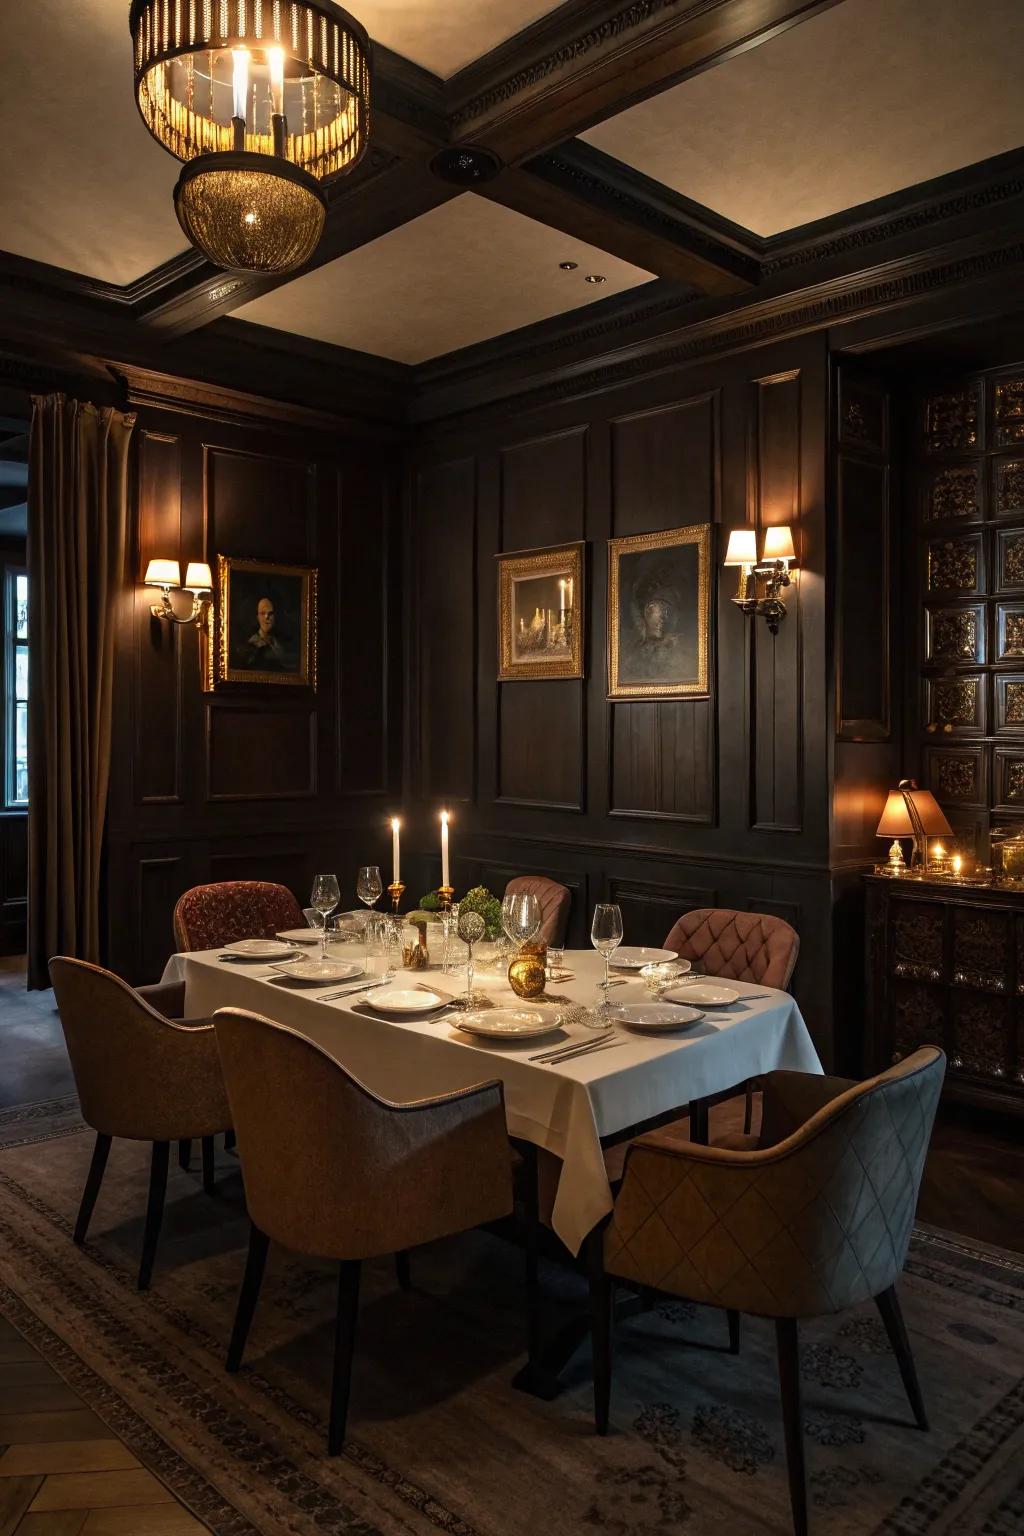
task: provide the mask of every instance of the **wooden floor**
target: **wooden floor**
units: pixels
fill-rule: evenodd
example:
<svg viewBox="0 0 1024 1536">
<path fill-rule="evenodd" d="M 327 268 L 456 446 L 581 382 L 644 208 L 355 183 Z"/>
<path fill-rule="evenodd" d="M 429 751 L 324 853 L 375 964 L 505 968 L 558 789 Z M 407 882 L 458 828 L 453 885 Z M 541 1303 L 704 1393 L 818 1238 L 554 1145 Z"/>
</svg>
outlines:
<svg viewBox="0 0 1024 1536">
<path fill-rule="evenodd" d="M 0 1317 L 0 1536 L 209 1536 L 209 1528 L 176 1501 L 173 1495 L 139 1462 L 9 1323 Z"/>
</svg>

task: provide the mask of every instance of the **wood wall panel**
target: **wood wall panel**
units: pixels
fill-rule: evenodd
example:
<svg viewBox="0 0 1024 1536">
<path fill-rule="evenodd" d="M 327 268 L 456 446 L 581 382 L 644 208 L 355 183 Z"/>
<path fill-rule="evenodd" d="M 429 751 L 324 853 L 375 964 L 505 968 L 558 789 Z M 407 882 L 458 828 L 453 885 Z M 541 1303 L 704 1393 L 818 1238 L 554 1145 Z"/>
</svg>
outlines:
<svg viewBox="0 0 1024 1536">
<path fill-rule="evenodd" d="M 468 457 L 427 469 L 419 474 L 416 499 L 417 536 L 415 558 L 417 621 L 413 647 L 417 685 L 419 780 L 424 795 L 442 800 L 473 800 L 476 790 L 476 680 L 477 616 L 476 585 L 476 463 Z"/>
<path fill-rule="evenodd" d="M 395 532 L 389 487 L 366 465 L 347 470 L 335 488 L 338 508 L 337 571 L 344 574 L 336 593 L 321 592 L 325 619 L 331 599 L 336 610 L 331 629 L 321 633 L 333 635 L 338 684 L 335 726 L 338 790 L 349 795 L 381 794 L 393 783 L 395 714 L 394 675 L 401 656 L 403 611 L 394 584 L 399 561 L 392 560 Z"/>
<path fill-rule="evenodd" d="M 774 637 L 763 620 L 753 619 L 754 647 L 753 678 L 753 822 L 761 830 L 791 832 L 802 829 L 803 736 L 802 731 L 802 663 L 799 574 L 784 594 L 788 614 Z M 789 370 L 754 380 L 752 465 L 760 527 L 782 524 L 791 526 L 798 559 L 801 554 L 801 379 L 799 370 Z"/>
<path fill-rule="evenodd" d="M 150 611 L 156 594 L 148 589 L 136 589 L 133 595 L 137 665 L 135 702 L 134 795 L 139 804 L 180 802 L 182 792 L 182 771 L 184 659 L 188 638 L 180 629 L 154 617 Z M 179 435 L 142 430 L 138 435 L 137 484 L 137 572 L 141 579 L 151 558 L 178 558 L 183 576 L 189 559 L 198 557 L 187 545 L 183 548 L 181 447 Z M 171 598 L 185 612 L 185 597 Z"/>
<path fill-rule="evenodd" d="M 183 860 L 179 853 L 149 851 L 135 862 L 136 899 L 130 911 L 126 910 L 127 904 L 118 902 L 118 921 L 122 924 L 134 917 L 138 971 L 153 979 L 159 979 L 168 951 L 168 939 L 172 932 L 173 908 L 186 883 L 182 880 Z M 112 891 L 112 901 L 118 899 Z"/>
<path fill-rule="evenodd" d="M 206 712 L 208 801 L 303 799 L 317 794 L 317 718 L 315 709 L 302 705 L 282 704 L 274 706 L 262 701 L 249 704 L 234 700 L 230 703 L 209 702 Z"/>
<path fill-rule="evenodd" d="M 616 702 L 612 709 L 612 747 L 610 809 L 612 815 L 654 817 L 710 824 L 714 818 L 713 714 L 710 700 L 662 702 L 632 701 Z"/>
<path fill-rule="evenodd" d="M 579 681 L 566 679 L 516 681 L 500 685 L 498 705 L 499 768 L 498 799 L 525 805 L 577 811 L 584 810 L 584 752 L 583 697 Z"/>
<path fill-rule="evenodd" d="M 719 473 L 718 454 L 718 391 L 712 391 L 695 397 L 618 417 L 611 424 L 613 533 L 615 537 L 644 533 L 686 524 L 717 521 Z"/>
<path fill-rule="evenodd" d="M 509 552 L 580 540 L 585 530 L 587 426 L 577 426 L 562 432 L 505 447 L 500 454 L 501 548 Z"/>
<path fill-rule="evenodd" d="M 220 444 L 206 444 L 204 470 L 206 536 L 211 555 L 224 554 L 287 564 L 314 563 L 316 554 L 315 505 L 315 466 L 304 458 L 279 456 Z"/>
<path fill-rule="evenodd" d="M 718 904 L 716 890 L 710 886 L 667 885 L 655 882 L 613 877 L 608 883 L 608 899 L 618 904 L 622 911 L 624 928 L 628 933 L 630 943 L 661 947 L 675 923 L 685 912 L 703 907 L 713 907 Z"/>
</svg>

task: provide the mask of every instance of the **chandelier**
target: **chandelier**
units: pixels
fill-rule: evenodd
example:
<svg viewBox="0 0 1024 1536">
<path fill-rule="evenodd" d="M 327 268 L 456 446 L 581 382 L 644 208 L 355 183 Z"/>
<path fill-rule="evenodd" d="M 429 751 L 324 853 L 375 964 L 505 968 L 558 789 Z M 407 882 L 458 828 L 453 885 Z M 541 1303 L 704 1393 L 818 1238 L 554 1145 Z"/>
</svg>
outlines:
<svg viewBox="0 0 1024 1536">
<path fill-rule="evenodd" d="M 143 119 L 156 140 L 184 164 L 174 194 L 176 213 L 187 238 L 215 264 L 228 270 L 284 273 L 308 261 L 322 236 L 327 209 L 322 181 L 354 167 L 366 148 L 369 108 L 369 42 L 364 29 L 332 0 L 132 0 L 130 15 L 136 100 Z"/>
</svg>

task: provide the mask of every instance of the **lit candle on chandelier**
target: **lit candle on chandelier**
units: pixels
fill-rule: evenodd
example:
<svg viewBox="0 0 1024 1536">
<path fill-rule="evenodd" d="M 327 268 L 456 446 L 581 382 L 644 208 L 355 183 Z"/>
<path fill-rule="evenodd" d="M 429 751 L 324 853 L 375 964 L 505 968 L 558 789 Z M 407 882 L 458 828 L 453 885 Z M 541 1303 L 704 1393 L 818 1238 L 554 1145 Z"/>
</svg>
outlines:
<svg viewBox="0 0 1024 1536">
<path fill-rule="evenodd" d="M 400 822 L 398 818 L 391 818 L 392 840 L 393 870 L 393 884 L 398 884 L 400 880 L 400 841 L 399 836 Z"/>
<path fill-rule="evenodd" d="M 271 92 L 272 110 L 274 114 L 280 116 L 284 116 L 284 79 L 285 57 L 283 47 L 271 47 L 267 52 Z"/>
<path fill-rule="evenodd" d="M 441 829 L 441 839 L 442 887 L 450 886 L 449 873 L 449 815 L 447 811 L 442 811 L 440 815 Z"/>
<path fill-rule="evenodd" d="M 249 52 L 245 49 L 232 49 L 234 147 L 236 151 L 245 150 L 245 125 L 247 113 L 248 80 L 249 76 Z"/>
</svg>

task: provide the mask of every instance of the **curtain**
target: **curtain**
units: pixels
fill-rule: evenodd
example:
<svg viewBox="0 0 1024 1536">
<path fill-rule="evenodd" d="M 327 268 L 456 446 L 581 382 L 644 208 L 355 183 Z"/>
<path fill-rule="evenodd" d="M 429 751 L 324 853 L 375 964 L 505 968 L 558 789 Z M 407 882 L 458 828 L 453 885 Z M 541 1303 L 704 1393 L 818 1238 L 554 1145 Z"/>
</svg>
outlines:
<svg viewBox="0 0 1024 1536">
<path fill-rule="evenodd" d="M 56 395 L 34 397 L 30 441 L 28 559 L 30 586 L 28 987 L 48 988 L 47 960 L 56 953 L 97 961 L 100 955 L 100 879 L 111 749 L 115 622 L 124 577 L 129 444 L 135 416 Z"/>
</svg>

